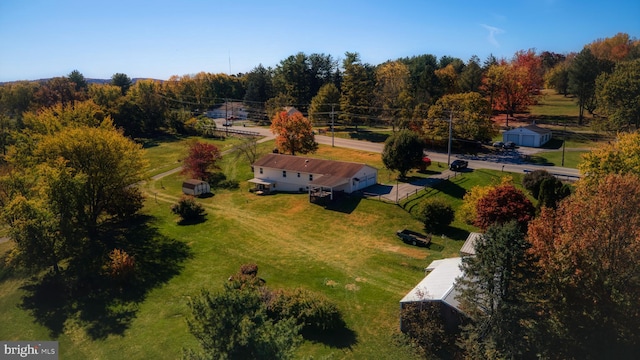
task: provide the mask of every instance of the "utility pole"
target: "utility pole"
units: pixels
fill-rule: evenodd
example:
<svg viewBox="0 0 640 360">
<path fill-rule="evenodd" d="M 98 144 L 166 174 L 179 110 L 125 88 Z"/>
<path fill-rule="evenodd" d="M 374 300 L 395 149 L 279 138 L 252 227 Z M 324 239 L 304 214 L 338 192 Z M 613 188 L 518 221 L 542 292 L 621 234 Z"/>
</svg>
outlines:
<svg viewBox="0 0 640 360">
<path fill-rule="evenodd" d="M 450 161 L 451 156 L 452 140 L 452 123 L 453 113 L 453 109 L 450 110 L 449 125 L 449 129 L 448 148 L 448 166 L 452 165 L 451 164 L 451 159 Z"/>
<path fill-rule="evenodd" d="M 334 147 L 334 108 L 335 104 L 331 104 L 332 108 L 331 113 L 331 124 L 332 142 L 332 147 Z"/>
</svg>

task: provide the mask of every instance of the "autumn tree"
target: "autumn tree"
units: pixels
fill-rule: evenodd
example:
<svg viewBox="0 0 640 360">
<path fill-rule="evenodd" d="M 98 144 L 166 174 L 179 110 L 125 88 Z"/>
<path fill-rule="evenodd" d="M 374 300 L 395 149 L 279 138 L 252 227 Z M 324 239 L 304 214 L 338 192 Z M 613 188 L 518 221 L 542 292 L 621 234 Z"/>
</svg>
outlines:
<svg viewBox="0 0 640 360">
<path fill-rule="evenodd" d="M 585 174 L 584 180 L 588 182 L 596 182 L 601 178 L 609 174 L 625 174 L 632 173 L 640 176 L 640 133 L 635 132 L 633 133 L 620 133 L 616 141 L 605 144 L 594 150 L 583 155 L 582 160 L 578 167 L 582 174 Z"/>
<path fill-rule="evenodd" d="M 316 96 L 313 97 L 309 109 L 309 120 L 314 124 L 318 125 L 325 124 L 329 124 L 336 121 L 338 117 L 337 115 L 340 111 L 340 90 L 332 83 L 327 83 L 320 88 Z"/>
<path fill-rule="evenodd" d="M 429 108 L 428 116 L 430 120 L 424 123 L 423 130 L 426 134 L 443 138 L 448 138 L 448 120 L 452 118 L 452 134 L 454 138 L 484 141 L 489 140 L 498 133 L 493 122 L 491 121 L 489 103 L 478 93 L 465 93 L 459 94 L 445 95 Z"/>
<path fill-rule="evenodd" d="M 381 117 L 392 126 L 392 131 L 395 131 L 397 127 L 406 122 L 411 114 L 411 107 L 412 101 L 409 89 L 409 71 L 406 65 L 399 61 L 384 63 L 378 67 L 375 72 L 376 80 L 375 95 L 377 104 L 381 109 Z"/>
<path fill-rule="evenodd" d="M 536 308 L 532 305 L 530 293 L 534 289 L 536 276 L 533 256 L 527 252 L 530 246 L 526 239 L 521 226 L 515 220 L 490 226 L 475 244 L 475 256 L 464 257 L 462 261 L 463 276 L 457 280 L 456 286 L 461 292 L 458 298 L 462 309 L 472 321 L 464 328 L 461 343 L 467 357 L 476 359 L 491 358 L 533 358 L 537 352 L 536 344 L 532 342 L 531 325 L 537 317 Z"/>
<path fill-rule="evenodd" d="M 566 96 L 568 94 L 569 84 L 569 62 L 565 61 L 557 64 L 552 68 L 545 74 L 545 84 L 547 88 L 554 89 L 558 93 Z"/>
<path fill-rule="evenodd" d="M 619 62 L 625 60 L 630 60 L 629 55 L 633 53 L 634 48 L 640 47 L 638 40 L 631 37 L 626 33 L 619 33 L 611 37 L 596 40 L 585 46 L 587 48 L 591 51 L 596 58 L 613 62 Z"/>
<path fill-rule="evenodd" d="M 511 184 L 513 180 L 511 176 L 505 176 L 500 178 L 500 182 L 498 183 L 482 186 L 477 185 L 468 190 L 463 197 L 463 201 L 456 213 L 458 219 L 470 225 L 475 223 L 477 216 L 478 201 L 486 196 L 491 191 L 498 186 Z"/>
<path fill-rule="evenodd" d="M 423 151 L 425 146 L 423 139 L 416 133 L 410 130 L 401 130 L 391 135 L 386 141 L 382 154 L 382 160 L 386 168 L 390 170 L 397 170 L 400 174 L 400 178 L 404 178 L 409 170 L 418 166 L 421 162 L 424 155 Z"/>
<path fill-rule="evenodd" d="M 477 207 L 477 217 L 474 224 L 482 229 L 486 229 L 495 224 L 503 224 L 511 221 L 515 221 L 525 229 L 527 224 L 532 218 L 535 212 L 534 206 L 522 191 L 509 184 L 505 184 L 497 187 L 488 192 L 484 197 L 478 200 Z"/>
<path fill-rule="evenodd" d="M 539 217 L 530 223 L 528 235 L 532 244 L 531 253 L 539 258 L 538 264 L 541 271 L 545 298 L 544 309 L 540 317 L 548 335 L 544 337 L 549 356 L 565 358 L 634 358 L 640 350 L 640 334 L 637 330 L 640 323 L 640 265 L 637 260 L 640 255 L 640 190 L 640 178 L 634 174 L 622 175 L 616 174 L 603 177 L 597 184 L 581 182 L 575 194 L 560 204 L 557 210 L 546 208 Z"/>
<path fill-rule="evenodd" d="M 167 110 L 167 105 L 165 99 L 160 95 L 161 85 L 159 82 L 152 80 L 140 80 L 130 87 L 126 94 L 127 99 L 139 109 L 143 122 L 143 130 L 146 132 L 152 132 L 157 130 L 166 125 L 165 119 Z"/>
<path fill-rule="evenodd" d="M 270 129 L 276 136 L 276 145 L 279 150 L 284 153 L 290 153 L 294 155 L 297 153 L 304 154 L 317 151 L 318 145 L 315 141 L 311 122 L 307 119 L 299 112 L 295 112 L 290 115 L 285 111 L 279 111 L 272 120 Z"/>
<path fill-rule="evenodd" d="M 618 63 L 611 74 L 604 73 L 599 76 L 596 81 L 596 95 L 599 113 L 607 117 L 604 129 L 618 131 L 638 130 L 640 127 L 640 59 Z"/>
<path fill-rule="evenodd" d="M 187 175 L 193 179 L 208 180 L 214 170 L 218 170 L 219 168 L 217 164 L 221 157 L 218 147 L 213 144 L 205 143 L 197 141 L 189 142 L 187 157 L 184 159 L 182 173 Z"/>
<path fill-rule="evenodd" d="M 75 84 L 66 77 L 55 77 L 50 79 L 39 87 L 34 96 L 35 101 L 42 107 L 49 107 L 59 103 L 63 107 L 71 105 L 77 100 L 75 88 Z"/>
</svg>

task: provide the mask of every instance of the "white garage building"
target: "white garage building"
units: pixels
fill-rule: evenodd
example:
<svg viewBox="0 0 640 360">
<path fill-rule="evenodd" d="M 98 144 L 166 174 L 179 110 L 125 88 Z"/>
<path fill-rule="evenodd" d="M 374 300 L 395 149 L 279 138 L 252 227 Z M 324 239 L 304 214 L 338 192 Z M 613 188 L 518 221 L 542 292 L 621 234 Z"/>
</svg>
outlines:
<svg viewBox="0 0 640 360">
<path fill-rule="evenodd" d="M 551 130 L 539 127 L 534 124 L 527 126 L 516 128 L 503 132 L 503 142 L 512 141 L 518 146 L 533 147 L 540 147 L 550 140 L 552 136 Z"/>
</svg>

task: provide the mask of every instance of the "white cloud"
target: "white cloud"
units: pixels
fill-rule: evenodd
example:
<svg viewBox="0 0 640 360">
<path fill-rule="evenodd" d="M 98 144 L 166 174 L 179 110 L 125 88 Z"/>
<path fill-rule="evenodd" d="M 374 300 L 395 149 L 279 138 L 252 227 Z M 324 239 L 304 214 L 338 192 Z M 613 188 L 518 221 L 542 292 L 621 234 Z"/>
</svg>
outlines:
<svg viewBox="0 0 640 360">
<path fill-rule="evenodd" d="M 487 30 L 488 30 L 489 34 L 488 35 L 488 40 L 492 45 L 496 47 L 500 47 L 500 45 L 495 36 L 503 33 L 506 32 L 502 29 L 484 24 L 480 25 Z"/>
</svg>

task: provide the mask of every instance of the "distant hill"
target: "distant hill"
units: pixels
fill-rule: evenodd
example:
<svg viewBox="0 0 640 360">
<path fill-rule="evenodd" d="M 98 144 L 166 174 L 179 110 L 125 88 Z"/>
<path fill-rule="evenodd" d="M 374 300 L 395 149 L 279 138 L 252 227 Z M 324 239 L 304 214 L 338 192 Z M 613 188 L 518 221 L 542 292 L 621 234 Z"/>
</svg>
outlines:
<svg viewBox="0 0 640 360">
<path fill-rule="evenodd" d="M 14 81 L 0 82 L 0 85 L 10 84 L 20 82 L 26 81 L 29 82 L 44 83 L 52 79 L 50 78 L 44 78 L 46 79 L 30 80 L 18 80 Z M 87 83 L 92 84 L 107 84 L 111 82 L 111 79 L 100 79 L 86 78 Z M 148 80 L 151 78 L 133 78 L 132 81 L 133 84 L 140 80 Z M 163 82 L 166 80 L 154 79 L 150 79 L 156 81 Z"/>
</svg>

